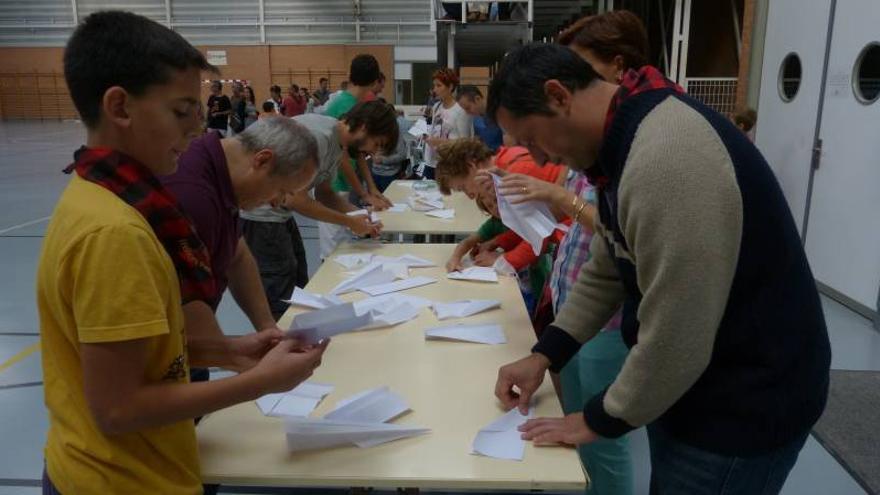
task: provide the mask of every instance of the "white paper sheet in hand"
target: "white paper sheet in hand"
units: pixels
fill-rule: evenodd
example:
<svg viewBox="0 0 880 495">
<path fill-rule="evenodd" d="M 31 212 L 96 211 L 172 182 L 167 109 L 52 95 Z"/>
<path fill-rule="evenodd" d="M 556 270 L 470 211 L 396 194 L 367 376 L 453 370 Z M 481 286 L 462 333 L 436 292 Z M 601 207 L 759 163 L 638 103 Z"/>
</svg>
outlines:
<svg viewBox="0 0 880 495">
<path fill-rule="evenodd" d="M 356 274 L 345 280 L 332 289 L 330 293 L 333 295 L 338 295 L 343 294 L 357 290 L 361 288 L 382 284 L 394 281 L 397 277 L 394 271 L 386 269 L 382 264 L 371 264 Z"/>
<path fill-rule="evenodd" d="M 556 227 L 557 223 L 546 204 L 538 201 L 530 201 L 514 205 L 502 194 L 496 192 L 498 209 L 503 223 L 531 245 L 535 254 L 540 256 L 544 239 L 550 235 Z M 493 181 L 497 192 L 500 187 L 501 178 L 493 174 Z"/>
<path fill-rule="evenodd" d="M 429 133 L 429 129 L 425 118 L 421 118 L 414 123 L 407 132 L 414 137 L 419 138 Z"/>
<path fill-rule="evenodd" d="M 357 315 L 352 302 L 340 305 L 300 314 L 294 317 L 290 329 L 286 332 L 287 336 L 299 338 L 308 344 L 314 344 L 332 336 L 352 331 L 368 326 L 373 323 L 371 313 Z"/>
<path fill-rule="evenodd" d="M 529 409 L 528 415 L 523 416 L 518 409 L 514 408 L 479 431 L 474 440 L 472 446 L 473 453 L 495 458 L 521 461 L 524 453 L 525 442 L 517 428 L 533 416 L 533 408 Z"/>
<path fill-rule="evenodd" d="M 425 330 L 425 336 L 426 340 L 453 340 L 495 345 L 507 343 L 506 338 L 500 325 L 494 324 L 486 324 L 482 325 L 459 325 L 444 327 L 438 327 L 430 328 Z"/>
<path fill-rule="evenodd" d="M 318 449 L 344 445 L 355 445 L 361 448 L 366 448 L 396 440 L 429 433 L 431 429 L 418 427 L 380 423 L 361 423 L 309 418 L 286 418 L 285 423 L 287 445 L 290 452 Z"/>
<path fill-rule="evenodd" d="M 347 212 L 346 215 L 351 216 L 369 216 L 372 223 L 378 223 L 380 220 L 378 214 L 374 212 L 370 212 L 365 209 L 361 209 L 353 211 Z"/>
<path fill-rule="evenodd" d="M 498 282 L 498 277 L 496 271 L 491 267 L 472 266 L 459 271 L 449 272 L 446 277 L 450 279 L 484 282 Z"/>
<path fill-rule="evenodd" d="M 310 292 L 296 286 L 290 299 L 282 301 L 287 303 L 306 307 L 314 309 L 322 309 L 341 304 L 343 304 L 343 301 L 334 295 L 323 295 Z"/>
<path fill-rule="evenodd" d="M 481 312 L 500 307 L 500 301 L 494 300 L 463 300 L 444 303 L 433 303 L 433 310 L 438 320 L 442 320 L 450 318 L 458 318 L 467 317 Z"/>
<path fill-rule="evenodd" d="M 370 295 L 375 296 L 396 292 L 430 284 L 437 282 L 437 279 L 431 277 L 421 276 L 408 278 L 393 282 L 361 288 L 359 290 Z"/>
<path fill-rule="evenodd" d="M 443 219 L 450 219 L 454 218 L 455 214 L 454 209 L 443 209 L 441 210 L 435 210 L 427 212 L 426 211 L 426 215 L 429 216 L 438 218 Z"/>
</svg>

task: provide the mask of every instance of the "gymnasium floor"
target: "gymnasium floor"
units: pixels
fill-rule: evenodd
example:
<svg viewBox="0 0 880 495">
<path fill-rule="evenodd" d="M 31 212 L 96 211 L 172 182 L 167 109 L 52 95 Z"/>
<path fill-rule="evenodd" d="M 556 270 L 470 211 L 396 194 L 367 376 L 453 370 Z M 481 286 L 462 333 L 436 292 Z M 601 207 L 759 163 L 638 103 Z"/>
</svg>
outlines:
<svg viewBox="0 0 880 495">
<path fill-rule="evenodd" d="M 68 179 L 60 170 L 72 161 L 72 152 L 83 143 L 84 131 L 77 122 L 0 122 L 0 271 L 0 440 L 0 495 L 22 494 L 38 495 L 47 417 L 43 402 L 39 351 L 33 351 L 38 341 L 38 322 L 36 310 L 34 276 L 43 236 L 49 216 Z M 880 333 L 872 329 L 868 321 L 832 300 L 823 299 L 833 348 L 832 368 L 858 370 L 880 370 Z M 844 495 L 865 493 L 846 472 L 814 439 L 810 438 L 783 491 L 787 495 L 831 494 Z M 636 473 L 636 494 L 647 493 L 649 470 L 647 443 L 643 430 L 633 433 L 631 442 Z M 251 330 L 248 323 L 227 296 L 219 311 L 220 322 L 227 333 L 243 333 Z M 306 243 L 311 273 L 317 269 L 317 230 L 311 221 L 301 224 Z M 316 490 L 283 491 L 283 493 L 316 493 Z"/>
</svg>

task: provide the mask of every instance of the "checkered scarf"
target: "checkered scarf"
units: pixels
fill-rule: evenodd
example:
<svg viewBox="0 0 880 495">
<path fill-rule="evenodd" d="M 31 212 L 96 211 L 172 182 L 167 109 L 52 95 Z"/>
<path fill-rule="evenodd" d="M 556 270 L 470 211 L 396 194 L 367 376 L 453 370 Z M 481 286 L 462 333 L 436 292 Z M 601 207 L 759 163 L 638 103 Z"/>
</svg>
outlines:
<svg viewBox="0 0 880 495">
<path fill-rule="evenodd" d="M 89 148 L 83 147 L 74 153 L 75 162 L 64 169 L 64 173 L 69 174 L 75 170 L 80 177 L 105 188 L 136 209 L 148 222 L 173 262 L 178 276 L 183 304 L 196 300 L 209 302 L 214 292 L 214 281 L 211 271 L 208 250 L 198 236 L 191 222 L 181 210 L 176 199 L 171 192 L 164 188 L 151 171 L 131 157 L 108 148 Z"/>
</svg>

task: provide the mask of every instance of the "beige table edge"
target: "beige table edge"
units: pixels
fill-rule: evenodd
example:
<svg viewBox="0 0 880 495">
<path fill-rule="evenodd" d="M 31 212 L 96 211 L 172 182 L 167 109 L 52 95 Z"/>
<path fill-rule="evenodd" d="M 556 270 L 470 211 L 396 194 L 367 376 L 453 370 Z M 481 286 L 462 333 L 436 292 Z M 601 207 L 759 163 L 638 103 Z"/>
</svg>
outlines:
<svg viewBox="0 0 880 495">
<path fill-rule="evenodd" d="M 368 387 L 387 384 L 410 400 L 413 411 L 392 422 L 434 428 L 433 433 L 365 449 L 346 447 L 293 454 L 287 453 L 281 419 L 263 417 L 251 401 L 207 416 L 198 427 L 204 482 L 250 486 L 397 487 L 518 490 L 583 490 L 588 480 L 573 449 L 540 447 L 527 443 L 523 462 L 494 459 L 469 454 L 471 442 L 478 429 L 503 413 L 492 394 L 497 366 L 526 355 L 534 340 L 515 280 L 503 278 L 498 285 L 446 280 L 439 267 L 413 270 L 412 274 L 438 277 L 437 283 L 404 292 L 436 300 L 485 297 L 502 300 L 502 307 L 461 321 L 466 323 L 497 322 L 504 326 L 509 343 L 501 346 L 446 342 L 424 342 L 422 332 L 424 327 L 453 324 L 460 320 L 437 321 L 427 309 L 415 320 L 394 327 L 341 336 L 333 340 L 320 370 L 310 380 L 332 383 L 337 389 L 320 404 L 313 416 L 323 415 L 341 398 Z M 366 245 L 344 245 L 334 254 L 367 251 L 392 256 L 409 253 L 440 263 L 452 251 L 453 245 L 409 244 Z M 330 258 L 311 281 L 308 288 L 324 294 L 343 277 L 341 268 Z M 560 416 L 562 412 L 548 378 L 538 392 L 537 416 Z M 386 362 L 369 373 L 360 373 L 366 356 L 382 354 Z M 458 383 L 458 402 L 443 400 L 445 390 L 456 388 Z M 300 309 L 290 308 L 279 324 L 285 328 Z M 355 474 L 333 472 L 337 465 L 351 466 Z M 436 373 L 436 362 L 458 364 Z M 430 471 L 436 466 L 447 466 L 456 473 Z M 441 411 L 452 408 L 456 413 L 467 412 L 468 416 L 451 416 Z M 360 293 L 343 296 L 347 301 L 363 298 Z M 431 384 L 431 390 L 425 391 L 425 383 Z"/>
</svg>

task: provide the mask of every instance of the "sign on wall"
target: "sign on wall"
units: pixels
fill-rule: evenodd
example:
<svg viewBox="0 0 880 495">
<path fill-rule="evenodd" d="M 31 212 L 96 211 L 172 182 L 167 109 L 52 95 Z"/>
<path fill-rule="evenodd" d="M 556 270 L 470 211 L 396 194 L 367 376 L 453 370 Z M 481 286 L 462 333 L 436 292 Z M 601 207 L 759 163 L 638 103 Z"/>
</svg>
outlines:
<svg viewBox="0 0 880 495">
<path fill-rule="evenodd" d="M 224 50 L 207 50 L 207 60 L 209 64 L 216 66 L 224 66 L 228 65 L 227 60 L 227 52 Z"/>
</svg>

